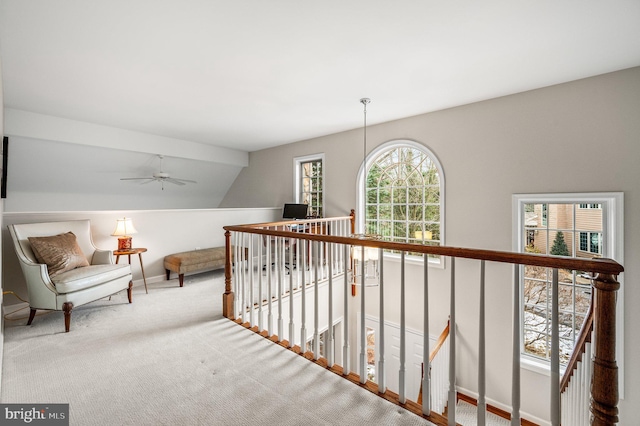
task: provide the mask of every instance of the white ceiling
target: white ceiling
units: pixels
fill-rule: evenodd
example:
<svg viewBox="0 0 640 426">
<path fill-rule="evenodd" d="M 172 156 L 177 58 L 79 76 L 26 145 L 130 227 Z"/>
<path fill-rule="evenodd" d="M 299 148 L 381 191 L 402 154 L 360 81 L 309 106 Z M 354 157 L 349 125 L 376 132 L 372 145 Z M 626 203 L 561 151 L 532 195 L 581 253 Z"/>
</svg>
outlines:
<svg viewBox="0 0 640 426">
<path fill-rule="evenodd" d="M 298 0 L 82 0 L 0 0 L 0 47 L 5 107 L 248 151 L 256 150 L 362 126 L 361 96 L 372 98 L 367 119 L 372 124 L 483 100 L 640 65 L 640 1 L 604 0 L 523 1 L 347 0 L 302 1 Z"/>
</svg>

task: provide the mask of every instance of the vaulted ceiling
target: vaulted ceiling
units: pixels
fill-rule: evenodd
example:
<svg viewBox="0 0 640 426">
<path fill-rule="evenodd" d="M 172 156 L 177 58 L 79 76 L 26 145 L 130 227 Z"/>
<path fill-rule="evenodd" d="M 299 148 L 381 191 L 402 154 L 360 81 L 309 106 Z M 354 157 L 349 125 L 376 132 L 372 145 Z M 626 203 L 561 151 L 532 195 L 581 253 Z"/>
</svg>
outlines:
<svg viewBox="0 0 640 426">
<path fill-rule="evenodd" d="M 164 0 L 0 0 L 0 47 L 5 107 L 239 150 L 251 151 L 359 127 L 362 123 L 361 97 L 373 98 L 367 115 L 370 123 L 382 122 L 560 83 L 640 65 L 640 2 L 636 0 L 494 1 L 373 0 L 276 1 Z"/>
</svg>

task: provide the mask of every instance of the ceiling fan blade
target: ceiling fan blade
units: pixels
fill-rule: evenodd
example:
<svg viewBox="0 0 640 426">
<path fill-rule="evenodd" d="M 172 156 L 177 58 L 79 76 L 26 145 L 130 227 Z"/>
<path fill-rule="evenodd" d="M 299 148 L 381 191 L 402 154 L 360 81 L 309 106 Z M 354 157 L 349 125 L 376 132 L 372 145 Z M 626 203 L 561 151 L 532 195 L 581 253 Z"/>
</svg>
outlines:
<svg viewBox="0 0 640 426">
<path fill-rule="evenodd" d="M 197 181 L 185 179 L 175 178 L 170 178 L 173 180 L 179 181 L 185 183 L 197 183 Z"/>
<path fill-rule="evenodd" d="M 139 177 L 135 178 L 120 178 L 120 180 L 144 180 L 149 179 L 154 180 L 154 178 L 150 177 Z"/>
<path fill-rule="evenodd" d="M 167 178 L 163 180 L 177 185 L 183 186 L 186 184 L 177 179 L 171 178 Z"/>
</svg>

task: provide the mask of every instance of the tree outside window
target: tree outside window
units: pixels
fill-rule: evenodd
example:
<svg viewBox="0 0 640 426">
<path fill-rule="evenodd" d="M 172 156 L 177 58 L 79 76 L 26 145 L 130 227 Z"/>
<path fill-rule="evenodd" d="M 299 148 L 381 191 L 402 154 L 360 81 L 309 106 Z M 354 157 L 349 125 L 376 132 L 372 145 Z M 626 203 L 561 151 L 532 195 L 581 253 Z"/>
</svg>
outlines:
<svg viewBox="0 0 640 426">
<path fill-rule="evenodd" d="M 374 152 L 367 164 L 366 183 L 364 233 L 380 235 L 383 239 L 388 241 L 438 245 L 442 244 L 443 186 L 441 169 L 435 157 L 425 148 L 419 144 L 391 143 Z"/>
<path fill-rule="evenodd" d="M 295 159 L 296 173 L 296 195 L 295 193 L 296 203 L 308 204 L 308 215 L 311 217 L 324 217 L 324 176 L 323 155 Z"/>
<path fill-rule="evenodd" d="M 561 256 L 584 257 L 593 257 L 594 253 L 590 251 L 592 241 L 598 243 L 602 240 L 603 224 L 601 209 L 583 208 L 594 204 L 581 203 L 536 203 L 525 204 L 522 213 L 525 218 L 522 233 L 525 244 L 523 251 Z M 525 265 L 522 282 L 523 292 L 523 350 L 525 354 L 546 360 L 550 359 L 551 337 L 552 269 Z M 567 363 L 590 304 L 591 292 L 590 278 L 583 276 L 582 271 L 561 270 L 559 276 L 560 349 L 560 363 Z"/>
</svg>

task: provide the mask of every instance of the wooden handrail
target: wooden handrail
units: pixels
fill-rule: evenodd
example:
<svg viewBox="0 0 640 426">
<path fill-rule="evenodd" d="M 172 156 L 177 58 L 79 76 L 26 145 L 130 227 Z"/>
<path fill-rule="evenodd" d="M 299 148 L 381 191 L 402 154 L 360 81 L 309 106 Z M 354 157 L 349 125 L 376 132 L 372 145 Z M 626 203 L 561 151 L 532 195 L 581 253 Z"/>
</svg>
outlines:
<svg viewBox="0 0 640 426">
<path fill-rule="evenodd" d="M 582 325 L 570 359 L 568 363 L 560 384 L 560 394 L 565 391 L 574 372 L 577 367 L 577 363 L 581 361 L 585 351 L 586 343 L 591 343 L 591 336 L 593 329 L 594 306 L 593 299 L 593 291 L 592 293 L 589 308 Z"/>
<path fill-rule="evenodd" d="M 227 257 L 225 265 L 225 293 L 223 297 L 223 316 L 234 320 L 233 305 L 234 296 L 231 287 L 231 248 L 230 233 L 234 232 L 274 236 L 293 239 L 378 248 L 408 253 L 418 253 L 455 258 L 463 258 L 513 264 L 582 271 L 588 272 L 592 275 L 593 301 L 592 325 L 584 324 L 583 328 L 592 326 L 595 331 L 595 342 L 593 350 L 593 377 L 591 383 L 591 401 L 592 425 L 610 425 L 618 422 L 618 369 L 616 361 L 616 296 L 621 284 L 617 280 L 617 276 L 624 271 L 624 267 L 612 259 L 589 259 L 477 249 L 392 242 L 348 236 L 327 235 L 314 233 L 291 232 L 285 229 L 262 229 L 268 226 L 272 227 L 289 224 L 314 223 L 348 219 L 351 221 L 351 232 L 353 236 L 355 215 L 352 211 L 350 216 L 341 218 L 313 219 L 306 221 L 292 221 L 247 225 L 224 226 Z M 572 354 L 572 358 L 581 356 L 582 348 Z M 581 330 L 579 346 L 586 340 Z"/>
<path fill-rule="evenodd" d="M 249 224 L 238 225 L 242 227 L 257 228 L 261 228 L 282 226 L 295 224 L 296 225 L 311 223 L 313 224 L 318 223 L 335 222 L 341 220 L 350 220 L 354 217 L 350 215 L 348 216 L 335 217 L 327 218 L 314 218 L 294 220 L 286 220 L 274 222 L 268 222 Z"/>
<path fill-rule="evenodd" d="M 438 353 L 441 348 L 444 344 L 449 335 L 450 329 L 450 321 L 448 320 L 446 325 L 442 332 L 441 333 L 436 344 L 430 353 L 429 360 L 429 362 L 433 362 L 433 361 L 435 357 Z"/>
<path fill-rule="evenodd" d="M 610 259 L 590 259 L 574 258 L 526 253 L 515 253 L 511 252 L 443 246 L 431 246 L 419 244 L 393 242 L 352 237 L 302 233 L 283 230 L 263 229 L 255 228 L 256 225 L 238 225 L 234 226 L 224 226 L 223 229 L 227 231 L 248 233 L 314 241 L 381 248 L 383 249 L 471 259 L 491 261 L 495 262 L 537 266 L 562 269 L 576 270 L 613 275 L 617 275 L 625 270 L 622 265 Z M 281 225 L 286 222 L 276 222 Z"/>
<path fill-rule="evenodd" d="M 431 364 L 439 352 L 441 348 L 444 344 L 449 335 L 450 329 L 450 320 L 448 320 L 446 325 L 440 335 L 436 344 L 430 353 L 429 359 L 429 363 Z M 421 380 L 417 403 L 422 406 L 423 389 Z M 422 376 L 424 379 L 424 364 L 422 364 Z"/>
</svg>

